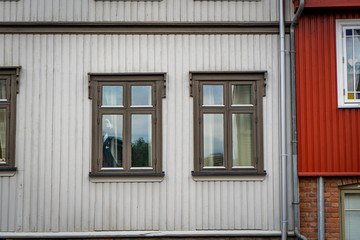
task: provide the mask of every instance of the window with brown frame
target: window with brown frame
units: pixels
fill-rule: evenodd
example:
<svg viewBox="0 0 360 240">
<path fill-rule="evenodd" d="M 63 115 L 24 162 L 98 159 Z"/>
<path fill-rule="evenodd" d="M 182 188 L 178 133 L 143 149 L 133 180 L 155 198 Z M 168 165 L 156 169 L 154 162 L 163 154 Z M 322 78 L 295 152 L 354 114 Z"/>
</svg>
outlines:
<svg viewBox="0 0 360 240">
<path fill-rule="evenodd" d="M 341 239 L 349 240 L 354 239 L 360 239 L 360 231 L 359 227 L 360 215 L 360 184 L 352 184 L 351 185 L 347 185 L 340 187 L 340 206 L 341 228 Z"/>
<path fill-rule="evenodd" d="M 262 104 L 263 95 L 265 97 L 265 80 L 266 72 L 191 72 L 190 77 L 191 93 L 194 103 L 194 168 L 193 175 L 264 175 L 263 162 Z"/>
<path fill-rule="evenodd" d="M 89 96 L 92 100 L 92 171 L 89 176 L 163 176 L 162 167 L 162 100 L 165 96 L 166 73 L 129 73 L 107 74 L 89 73 Z"/>
<path fill-rule="evenodd" d="M 0 67 L 0 171 L 16 171 L 15 162 L 15 142 L 16 120 L 16 101 L 18 90 L 18 86 L 20 67 Z"/>
</svg>

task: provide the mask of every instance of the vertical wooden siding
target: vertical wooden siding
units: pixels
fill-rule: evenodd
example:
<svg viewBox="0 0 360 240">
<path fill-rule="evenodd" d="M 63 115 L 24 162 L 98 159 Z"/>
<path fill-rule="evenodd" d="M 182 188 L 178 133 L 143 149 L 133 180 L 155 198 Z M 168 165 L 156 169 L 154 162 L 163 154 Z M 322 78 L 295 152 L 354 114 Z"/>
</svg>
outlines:
<svg viewBox="0 0 360 240">
<path fill-rule="evenodd" d="M 305 13 L 301 18 L 296 33 L 297 89 L 298 111 L 298 133 L 299 175 L 307 176 L 332 175 L 359 175 L 360 171 L 360 124 L 360 109 L 339 109 L 337 106 L 337 88 L 335 19 L 343 19 L 360 18 L 358 11 L 322 11 L 320 12 Z"/>
<path fill-rule="evenodd" d="M 80 35 L 0 35 L 0 66 L 22 66 L 17 109 L 16 164 L 19 170 L 14 177 L 0 177 L 0 231 L 70 231 L 117 230 L 169 230 L 224 229 L 254 229 L 279 230 L 280 185 L 279 146 L 278 35 L 272 35 Z M 91 102 L 88 98 L 87 72 L 168 72 L 167 96 L 163 103 L 163 163 L 166 176 L 162 183 L 91 183 L 88 177 L 90 169 Z M 195 182 L 190 175 L 193 168 L 193 127 L 192 100 L 189 96 L 189 71 L 268 70 L 266 97 L 264 99 L 264 159 L 267 176 L 263 182 L 245 181 L 241 182 L 225 181 Z"/>
<path fill-rule="evenodd" d="M 87 22 L 112 21 L 160 21 L 164 22 L 195 21 L 278 21 L 278 0 L 244 1 L 205 1 L 183 0 L 165 0 L 158 2 L 132 1 L 112 1 L 78 0 L 22 0 L 17 2 L 0 2 L 0 21 L 49 21 L 53 22 L 64 21 L 83 21 Z M 286 1 L 287 10 L 286 14 L 288 21 L 292 12 L 292 5 L 291 1 Z"/>
</svg>

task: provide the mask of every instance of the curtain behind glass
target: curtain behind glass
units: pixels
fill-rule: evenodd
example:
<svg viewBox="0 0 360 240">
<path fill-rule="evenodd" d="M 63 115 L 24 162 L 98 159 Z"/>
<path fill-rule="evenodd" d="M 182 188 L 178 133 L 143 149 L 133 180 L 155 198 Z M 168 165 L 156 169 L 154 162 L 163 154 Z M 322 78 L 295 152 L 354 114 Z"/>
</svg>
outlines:
<svg viewBox="0 0 360 240">
<path fill-rule="evenodd" d="M 6 109 L 0 109 L 0 163 L 5 163 L 6 161 L 6 114 Z"/>
</svg>

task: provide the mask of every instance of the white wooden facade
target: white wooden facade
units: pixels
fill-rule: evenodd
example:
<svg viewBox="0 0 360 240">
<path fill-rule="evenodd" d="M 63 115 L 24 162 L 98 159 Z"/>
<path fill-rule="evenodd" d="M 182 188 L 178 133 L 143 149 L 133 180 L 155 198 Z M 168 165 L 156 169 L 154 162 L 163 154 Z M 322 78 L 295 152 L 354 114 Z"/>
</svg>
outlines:
<svg viewBox="0 0 360 240">
<path fill-rule="evenodd" d="M 16 174 L 12 177 L 0 176 L 0 233 L 13 232 L 57 232 L 134 231 L 259 230 L 280 231 L 280 211 L 279 82 L 279 34 L 61 34 L 24 34 L 20 33 L 0 34 L 0 66 L 21 66 L 19 92 L 17 96 L 16 149 Z M 167 72 L 166 97 L 163 101 L 163 169 L 166 175 L 161 182 L 141 182 L 135 180 L 127 182 L 92 182 L 89 177 L 91 158 L 91 101 L 88 97 L 88 76 L 90 72 L 96 73 L 137 72 Z M 263 99 L 264 159 L 265 177 L 195 181 L 191 174 L 193 167 L 193 101 L 189 92 L 189 71 L 246 71 L 250 70 L 267 71 L 266 95 Z M 160 2 L 96 2 L 92 0 L 20 0 L 16 2 L 0 2 L 0 22 L 100 22 L 104 21 L 155 22 L 199 22 L 203 21 L 238 22 L 275 22 L 279 20 L 277 0 L 213 2 L 186 0 L 164 0 Z M 289 6 L 287 13 L 289 19 L 291 13 Z M 291 201 L 287 204 L 291 210 Z"/>
</svg>

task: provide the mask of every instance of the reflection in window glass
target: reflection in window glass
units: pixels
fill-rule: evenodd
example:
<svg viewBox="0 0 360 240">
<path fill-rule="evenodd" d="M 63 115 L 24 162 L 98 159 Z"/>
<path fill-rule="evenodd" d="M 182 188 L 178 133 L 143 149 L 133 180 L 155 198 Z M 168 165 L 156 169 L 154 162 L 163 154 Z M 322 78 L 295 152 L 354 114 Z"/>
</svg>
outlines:
<svg viewBox="0 0 360 240">
<path fill-rule="evenodd" d="M 248 166 L 253 166 L 252 159 L 252 148 L 253 150 L 252 143 L 252 114 L 232 114 L 232 130 L 233 136 L 232 134 L 233 154 L 233 167 Z"/>
<path fill-rule="evenodd" d="M 102 128 L 103 150 L 103 167 L 122 167 L 123 140 L 123 115 L 102 115 Z"/>
<path fill-rule="evenodd" d="M 5 79 L 1 79 L 0 82 L 0 99 L 7 99 L 6 94 L 6 81 Z"/>
<path fill-rule="evenodd" d="M 131 86 L 131 105 L 134 106 L 150 106 L 152 105 L 151 96 L 151 86 Z"/>
<path fill-rule="evenodd" d="M 223 86 L 221 85 L 203 85 L 203 105 L 223 105 Z"/>
<path fill-rule="evenodd" d="M 132 167 L 152 167 L 152 118 L 151 114 L 132 114 L 131 119 L 131 146 L 132 150 L 131 153 L 131 157 Z"/>
<path fill-rule="evenodd" d="M 123 87 L 121 86 L 103 86 L 102 89 L 102 105 L 105 106 L 122 106 L 123 104 Z"/>
<path fill-rule="evenodd" d="M 6 163 L 6 109 L 0 109 L 0 163 Z"/>
<path fill-rule="evenodd" d="M 360 220 L 360 194 L 350 193 L 352 194 L 346 194 L 345 192 L 344 210 L 345 224 L 345 239 L 348 240 L 356 239 L 360 239 L 360 230 L 359 226 Z"/>
<path fill-rule="evenodd" d="M 360 74 L 360 60 L 358 56 L 360 55 L 360 38 L 358 35 L 354 35 L 352 31 L 348 33 L 349 29 L 345 31 L 347 32 L 346 40 L 346 60 L 347 88 L 347 99 L 350 100 L 356 100 L 360 99 L 360 80 L 359 82 Z M 359 30 L 355 30 L 355 33 L 358 33 Z"/>
<path fill-rule="evenodd" d="M 251 95 L 251 85 L 232 85 L 232 103 L 233 105 L 252 104 Z"/>
<path fill-rule="evenodd" d="M 203 114 L 203 124 L 204 152 L 204 166 L 207 167 L 220 166 L 224 166 L 224 118 L 223 114 Z"/>
</svg>

